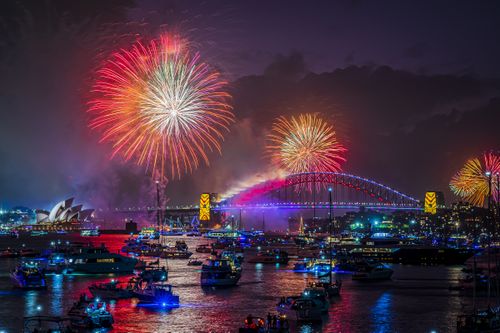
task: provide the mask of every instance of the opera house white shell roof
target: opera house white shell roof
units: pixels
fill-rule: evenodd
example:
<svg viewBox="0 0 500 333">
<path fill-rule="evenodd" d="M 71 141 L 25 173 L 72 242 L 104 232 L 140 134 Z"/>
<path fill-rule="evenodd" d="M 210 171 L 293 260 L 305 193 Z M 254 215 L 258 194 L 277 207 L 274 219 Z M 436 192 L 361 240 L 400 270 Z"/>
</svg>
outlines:
<svg viewBox="0 0 500 333">
<path fill-rule="evenodd" d="M 59 223 L 64 222 L 77 221 L 82 222 L 90 218 L 94 210 L 92 209 L 82 209 L 84 205 L 78 205 L 72 206 L 74 198 L 70 198 L 56 204 L 51 210 L 50 212 L 42 210 L 36 210 L 36 219 L 37 223 Z"/>
</svg>

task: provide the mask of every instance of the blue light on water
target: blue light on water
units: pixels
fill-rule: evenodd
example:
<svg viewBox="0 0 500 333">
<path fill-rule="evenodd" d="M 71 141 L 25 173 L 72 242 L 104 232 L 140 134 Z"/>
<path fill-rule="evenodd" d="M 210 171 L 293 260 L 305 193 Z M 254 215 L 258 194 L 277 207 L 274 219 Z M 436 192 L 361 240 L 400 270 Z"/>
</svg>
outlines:
<svg viewBox="0 0 500 333">
<path fill-rule="evenodd" d="M 392 298 L 392 294 L 388 293 L 389 292 L 384 292 L 377 300 L 371 310 L 372 314 L 372 321 L 374 328 L 373 332 L 383 333 L 392 331 L 391 326 L 391 314 Z"/>
</svg>

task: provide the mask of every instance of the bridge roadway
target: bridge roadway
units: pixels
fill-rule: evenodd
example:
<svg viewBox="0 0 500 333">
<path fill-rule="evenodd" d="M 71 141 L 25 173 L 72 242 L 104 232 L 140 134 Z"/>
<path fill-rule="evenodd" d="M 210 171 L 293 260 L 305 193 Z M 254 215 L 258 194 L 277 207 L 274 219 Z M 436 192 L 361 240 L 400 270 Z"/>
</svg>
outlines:
<svg viewBox="0 0 500 333">
<path fill-rule="evenodd" d="M 329 203 L 323 202 L 319 202 L 315 204 L 311 203 L 285 203 L 251 204 L 216 204 L 211 207 L 211 211 L 249 210 L 274 209 L 329 209 Z M 397 204 L 377 203 L 359 203 L 337 202 L 332 202 L 332 209 L 359 209 L 362 207 L 366 209 L 379 210 L 395 210 L 418 211 L 424 210 L 420 205 Z M 199 205 L 184 205 L 180 206 L 171 206 L 161 207 L 162 211 L 175 215 L 180 214 L 191 214 L 198 213 L 199 209 Z M 148 212 L 152 213 L 158 210 L 154 207 L 131 207 L 127 209 L 118 209 L 109 212 L 124 213 L 141 213 Z"/>
</svg>

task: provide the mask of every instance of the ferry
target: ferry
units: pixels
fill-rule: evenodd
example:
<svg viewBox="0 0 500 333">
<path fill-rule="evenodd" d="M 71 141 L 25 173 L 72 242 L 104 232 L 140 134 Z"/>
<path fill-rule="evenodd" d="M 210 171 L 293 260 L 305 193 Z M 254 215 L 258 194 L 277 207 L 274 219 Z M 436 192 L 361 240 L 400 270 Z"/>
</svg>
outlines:
<svg viewBox="0 0 500 333">
<path fill-rule="evenodd" d="M 236 285 L 239 280 L 241 276 L 241 270 L 234 266 L 233 262 L 229 260 L 225 259 L 208 259 L 207 264 L 202 265 L 201 278 L 201 286 L 232 286 Z"/>
<path fill-rule="evenodd" d="M 382 262 L 415 265 L 458 265 L 463 264 L 474 255 L 475 251 L 469 248 L 461 248 L 430 246 L 419 244 L 406 243 L 397 238 L 385 237 L 372 237 L 362 241 L 357 244 L 341 244 L 337 246 L 338 250 L 344 251 L 354 257 L 360 257 L 366 259 L 372 259 Z"/>
<path fill-rule="evenodd" d="M 100 247 L 86 247 L 79 249 L 81 252 L 71 255 L 68 259 L 68 270 L 75 272 L 95 274 L 110 273 L 132 273 L 139 260 L 124 256 L 117 253 L 110 253 L 108 249 L 103 245 Z"/>
</svg>

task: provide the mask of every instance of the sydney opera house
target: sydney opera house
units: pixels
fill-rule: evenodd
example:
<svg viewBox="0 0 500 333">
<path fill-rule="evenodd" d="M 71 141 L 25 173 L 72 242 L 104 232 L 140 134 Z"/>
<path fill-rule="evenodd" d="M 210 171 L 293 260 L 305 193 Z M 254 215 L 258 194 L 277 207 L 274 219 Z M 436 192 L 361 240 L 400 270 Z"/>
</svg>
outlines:
<svg viewBox="0 0 500 333">
<path fill-rule="evenodd" d="M 73 205 L 74 198 L 70 198 L 57 203 L 50 211 L 40 210 L 36 210 L 36 229 L 46 230 L 47 229 L 57 229 L 70 230 L 78 228 L 83 223 L 89 221 L 92 216 L 94 209 L 82 209 L 84 205 Z"/>
</svg>

